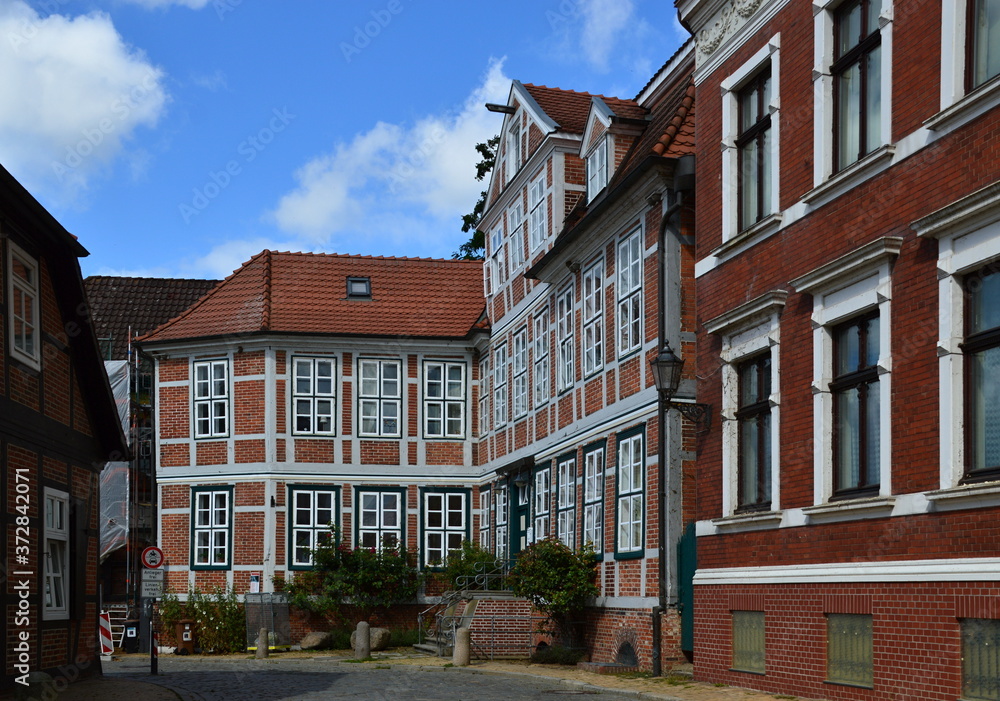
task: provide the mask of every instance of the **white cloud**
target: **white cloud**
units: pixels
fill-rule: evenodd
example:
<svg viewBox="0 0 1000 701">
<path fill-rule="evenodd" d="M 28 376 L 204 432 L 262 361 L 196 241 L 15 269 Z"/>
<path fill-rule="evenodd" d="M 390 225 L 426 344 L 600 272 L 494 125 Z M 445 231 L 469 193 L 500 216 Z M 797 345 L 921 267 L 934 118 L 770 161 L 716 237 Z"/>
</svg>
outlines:
<svg viewBox="0 0 1000 701">
<path fill-rule="evenodd" d="M 634 6 L 631 0 L 586 0 L 579 3 L 583 21 L 580 39 L 581 48 L 588 62 L 599 71 L 606 73 L 609 69 L 609 58 L 621 39 L 626 37 L 626 29 L 633 25 Z"/>
<path fill-rule="evenodd" d="M 41 16 L 22 0 L 0 1 L 0 146 L 5 166 L 30 187 L 38 187 L 68 197 L 86 188 L 91 178 L 122 154 L 131 135 L 140 126 L 154 127 L 164 110 L 168 97 L 162 85 L 164 75 L 143 53 L 126 44 L 107 15 L 97 12 L 72 18 L 61 15 Z"/>
<path fill-rule="evenodd" d="M 499 129 L 499 119 L 485 110 L 485 102 L 505 102 L 511 82 L 503 73 L 503 60 L 491 61 L 480 85 L 451 113 L 426 116 L 411 125 L 379 123 L 347 143 L 337 144 L 333 151 L 312 159 L 295 173 L 297 188 L 283 196 L 270 216 L 283 231 L 318 245 L 336 242 L 338 250 L 363 231 L 370 237 L 391 237 L 395 233 L 379 226 L 399 226 L 410 222 L 410 213 L 418 213 L 448 228 L 427 236 L 456 238 L 460 216 L 473 207 L 483 184 L 475 180 L 476 144 L 485 141 Z M 364 247 L 369 252 L 375 243 L 369 240 Z"/>
</svg>

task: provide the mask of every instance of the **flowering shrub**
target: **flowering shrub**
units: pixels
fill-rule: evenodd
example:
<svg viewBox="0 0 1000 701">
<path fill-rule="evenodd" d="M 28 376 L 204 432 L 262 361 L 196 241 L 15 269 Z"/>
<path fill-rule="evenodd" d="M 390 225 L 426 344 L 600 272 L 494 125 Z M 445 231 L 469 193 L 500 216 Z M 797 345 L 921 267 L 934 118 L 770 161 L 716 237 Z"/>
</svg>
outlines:
<svg viewBox="0 0 1000 701">
<path fill-rule="evenodd" d="M 195 635 L 197 645 L 204 651 L 219 653 L 243 652 L 246 648 L 245 614 L 243 605 L 239 600 L 234 589 L 216 587 L 211 594 L 205 594 L 196 588 L 189 590 L 187 603 L 181 603 L 175 593 L 165 592 L 160 607 L 160 617 L 162 624 L 169 636 L 173 636 L 175 625 L 181 620 L 190 619 L 195 621 Z"/>
<path fill-rule="evenodd" d="M 380 551 L 372 548 L 350 548 L 345 545 L 338 545 L 335 536 L 313 551 L 314 570 L 296 573 L 294 580 L 284 583 L 284 591 L 288 594 L 290 603 L 298 608 L 320 614 L 337 615 L 341 603 L 348 602 L 366 612 L 387 608 L 394 603 L 412 600 L 416 597 L 423 575 L 417 570 L 415 554 L 393 543 L 385 543 Z"/>
</svg>

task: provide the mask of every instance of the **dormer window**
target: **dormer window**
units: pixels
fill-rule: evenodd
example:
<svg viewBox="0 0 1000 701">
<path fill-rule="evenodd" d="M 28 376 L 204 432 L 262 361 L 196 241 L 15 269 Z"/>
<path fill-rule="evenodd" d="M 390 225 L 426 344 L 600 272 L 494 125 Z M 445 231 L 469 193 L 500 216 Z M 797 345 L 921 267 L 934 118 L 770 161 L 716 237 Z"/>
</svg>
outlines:
<svg viewBox="0 0 1000 701">
<path fill-rule="evenodd" d="M 599 142 L 592 152 L 587 158 L 587 189 L 588 201 L 592 201 L 601 190 L 606 186 L 608 177 L 608 140 L 605 136 Z"/>
<path fill-rule="evenodd" d="M 371 283 L 369 277 L 347 277 L 347 296 L 351 299 L 371 299 Z"/>
</svg>

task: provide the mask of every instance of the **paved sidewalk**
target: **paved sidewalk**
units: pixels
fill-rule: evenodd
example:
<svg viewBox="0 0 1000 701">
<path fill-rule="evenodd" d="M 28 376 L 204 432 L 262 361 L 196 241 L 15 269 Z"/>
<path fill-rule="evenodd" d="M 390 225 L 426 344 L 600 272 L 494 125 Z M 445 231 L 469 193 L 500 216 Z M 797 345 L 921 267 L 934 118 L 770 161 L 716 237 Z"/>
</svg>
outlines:
<svg viewBox="0 0 1000 701">
<path fill-rule="evenodd" d="M 179 657 L 173 655 L 161 656 L 159 677 L 149 677 L 148 656 L 122 655 L 103 665 L 104 677 L 75 683 L 61 693 L 42 697 L 62 701 L 201 701 L 205 699 L 309 699 L 342 698 L 330 692 L 333 684 L 371 689 L 369 698 L 399 701 L 429 697 L 424 694 L 437 688 L 437 698 L 486 698 L 487 694 L 509 699 L 536 698 L 535 694 L 587 694 L 606 699 L 644 699 L 655 701 L 778 701 L 777 697 L 757 692 L 700 682 L 678 675 L 656 678 L 639 676 L 598 674 L 571 667 L 532 664 L 518 661 L 491 662 L 475 660 L 469 668 L 453 668 L 448 659 L 425 656 L 402 649 L 375 654 L 373 662 L 351 663 L 349 652 L 338 651 L 281 653 L 264 660 L 255 660 L 249 655 Z"/>
</svg>

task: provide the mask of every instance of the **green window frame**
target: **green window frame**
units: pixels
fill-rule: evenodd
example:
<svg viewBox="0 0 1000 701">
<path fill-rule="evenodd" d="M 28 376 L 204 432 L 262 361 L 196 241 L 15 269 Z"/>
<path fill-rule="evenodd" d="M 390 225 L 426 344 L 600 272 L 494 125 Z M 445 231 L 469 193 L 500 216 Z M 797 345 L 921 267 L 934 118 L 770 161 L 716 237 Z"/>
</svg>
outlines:
<svg viewBox="0 0 1000 701">
<path fill-rule="evenodd" d="M 550 536 L 551 528 L 551 499 L 552 493 L 551 464 L 547 462 L 535 468 L 532 481 L 532 542 L 538 542 Z"/>
<path fill-rule="evenodd" d="M 202 571 L 231 569 L 233 558 L 233 486 L 208 486 L 192 487 L 191 520 L 191 569 Z"/>
<path fill-rule="evenodd" d="M 465 489 L 420 488 L 421 514 L 421 562 L 424 567 L 439 568 L 446 566 L 450 553 L 461 550 L 462 542 L 468 540 L 470 535 L 470 491 Z"/>
<path fill-rule="evenodd" d="M 644 556 L 645 487 L 644 483 L 645 463 L 645 425 L 620 433 L 617 438 L 615 559 L 640 558 Z"/>
<path fill-rule="evenodd" d="M 405 547 L 406 539 L 405 525 L 406 521 L 406 488 L 396 488 L 358 487 L 355 491 L 354 511 L 355 541 L 356 547 L 365 547 L 379 550 L 387 546 L 386 537 L 394 539 L 388 547 Z"/>
<path fill-rule="evenodd" d="M 340 487 L 335 485 L 297 484 L 288 486 L 286 524 L 288 545 L 286 561 L 290 570 L 308 570 L 313 569 L 312 553 L 321 543 L 328 542 L 330 536 L 336 538 L 336 529 L 340 524 Z"/>
<path fill-rule="evenodd" d="M 556 461 L 557 467 L 557 482 L 556 486 L 557 500 L 557 526 L 556 533 L 560 541 L 570 549 L 576 549 L 576 533 L 577 529 L 576 512 L 577 477 L 577 465 L 575 452 L 559 456 Z"/>
<path fill-rule="evenodd" d="M 584 447 L 583 506 L 582 542 L 585 544 L 589 542 L 596 553 L 603 553 L 604 507 L 604 486 L 606 467 L 606 440 Z"/>
</svg>

